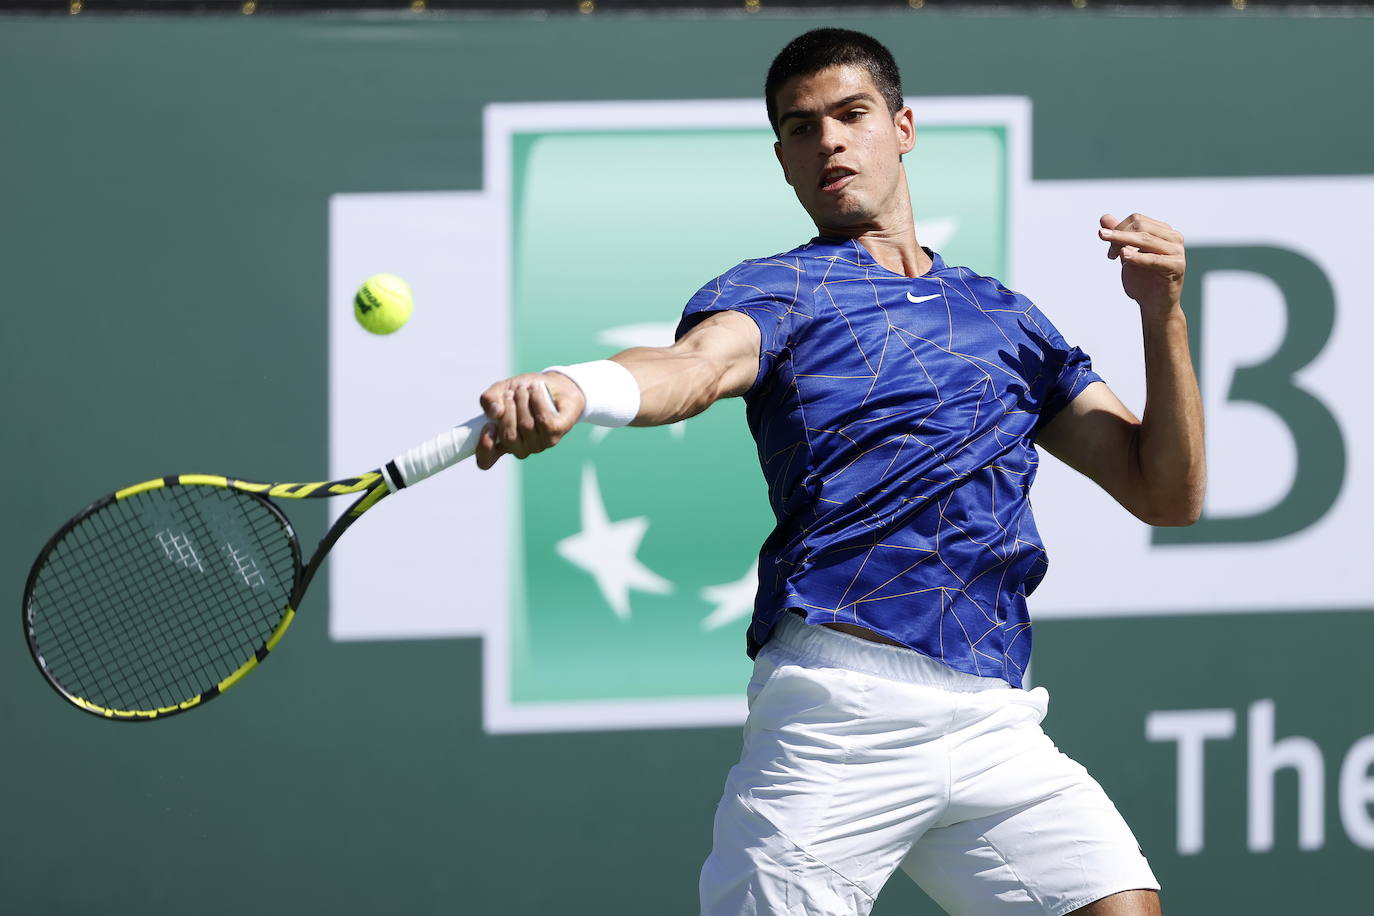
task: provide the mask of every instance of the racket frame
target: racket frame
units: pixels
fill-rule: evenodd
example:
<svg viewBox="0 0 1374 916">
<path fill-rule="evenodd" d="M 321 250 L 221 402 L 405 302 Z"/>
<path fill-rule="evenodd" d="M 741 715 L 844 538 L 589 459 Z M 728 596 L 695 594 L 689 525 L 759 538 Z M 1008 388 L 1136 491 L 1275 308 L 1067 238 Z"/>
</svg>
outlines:
<svg viewBox="0 0 1374 916">
<path fill-rule="evenodd" d="M 261 483 L 218 475 L 186 474 L 155 478 L 122 489 L 97 500 L 69 520 L 48 540 L 32 566 L 27 580 L 21 611 L 26 643 L 37 666 L 58 694 L 81 710 L 109 721 L 153 721 L 198 707 L 225 692 L 265 659 L 282 639 L 321 564 L 341 535 L 360 517 L 389 494 L 415 484 L 472 456 L 488 420 L 484 415 L 478 415 L 399 454 L 381 468 L 353 477 L 305 483 Z M 164 707 L 138 710 L 109 709 L 72 693 L 61 685 L 48 668 L 37 645 L 33 621 L 34 590 L 49 554 L 77 525 L 115 501 L 167 486 L 213 486 L 235 490 L 260 499 L 282 524 L 292 548 L 295 577 L 280 620 L 262 644 L 229 675 L 197 695 Z M 356 493 L 361 494 L 332 524 L 305 565 L 301 563 L 300 542 L 292 524 L 271 498 L 292 499 L 325 498 Z M 555 413 L 558 409 L 546 384 L 542 386 L 544 396 Z"/>
<path fill-rule="evenodd" d="M 404 483 L 377 470 L 355 477 L 308 483 L 262 483 L 217 475 L 189 474 L 163 476 L 127 487 L 97 499 L 67 521 L 49 539 L 36 558 L 27 577 L 21 610 L 26 643 L 33 659 L 49 686 L 72 705 L 105 721 L 151 721 L 196 708 L 228 690 L 265 659 L 278 644 L 289 627 L 309 585 L 333 545 L 359 517 Z M 291 546 L 294 568 L 293 583 L 279 621 L 264 641 L 232 673 L 198 693 L 174 704 L 148 709 L 110 709 L 67 690 L 49 669 L 37 642 L 34 622 L 36 585 L 49 555 L 76 527 L 113 503 L 147 491 L 171 486 L 212 486 L 234 490 L 268 508 L 281 526 Z M 356 493 L 362 493 L 334 522 L 304 565 L 299 537 L 286 514 L 270 497 L 286 499 L 325 498 Z"/>
</svg>

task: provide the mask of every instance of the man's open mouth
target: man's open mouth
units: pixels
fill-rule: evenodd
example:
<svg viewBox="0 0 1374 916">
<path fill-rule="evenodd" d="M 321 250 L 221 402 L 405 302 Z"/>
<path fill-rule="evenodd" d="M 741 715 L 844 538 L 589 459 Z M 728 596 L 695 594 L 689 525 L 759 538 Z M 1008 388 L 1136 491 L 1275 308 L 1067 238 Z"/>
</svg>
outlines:
<svg viewBox="0 0 1374 916">
<path fill-rule="evenodd" d="M 836 191 L 843 187 L 857 173 L 852 169 L 840 166 L 824 169 L 820 179 L 819 186 L 822 191 Z"/>
</svg>

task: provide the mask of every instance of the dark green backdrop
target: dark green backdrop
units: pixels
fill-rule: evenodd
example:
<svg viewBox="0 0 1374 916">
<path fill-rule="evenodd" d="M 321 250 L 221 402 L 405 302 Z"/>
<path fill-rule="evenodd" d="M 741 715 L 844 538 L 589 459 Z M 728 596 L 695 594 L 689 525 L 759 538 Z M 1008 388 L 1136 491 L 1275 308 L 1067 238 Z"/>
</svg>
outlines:
<svg viewBox="0 0 1374 916">
<path fill-rule="evenodd" d="M 325 466 L 327 199 L 332 192 L 470 189 L 481 187 L 480 109 L 486 102 L 747 97 L 757 92 L 768 57 L 797 31 L 837 17 L 395 18 L 0 18 L 0 261 L 3 277 L 0 580 L 13 620 L 0 646 L 3 805 L 0 809 L 0 910 L 22 914 L 437 913 L 690 913 L 718 787 L 738 748 L 735 729 L 489 737 L 480 730 L 479 642 L 329 643 L 320 592 L 309 601 L 278 656 L 226 699 L 198 713 L 147 726 L 106 725 L 63 706 L 31 668 L 20 633 L 17 608 L 28 565 L 48 533 L 89 497 L 154 474 L 205 468 L 265 479 L 315 479 Z M 1360 852 L 1339 831 L 1333 771 L 1348 744 L 1374 729 L 1362 684 L 1374 622 L 1350 615 L 1270 618 L 1246 631 L 1231 678 L 1207 677 L 1205 647 L 1179 650 L 1170 620 L 1044 623 L 1037 632 L 1037 679 L 1056 693 L 1049 729 L 1110 788 L 1153 856 L 1171 913 L 1369 911 Z M 912 94 L 1028 94 L 1035 103 L 1034 178 L 1352 174 L 1374 171 L 1367 101 L 1374 19 L 1265 15 L 913 14 L 847 15 L 841 23 L 877 33 L 894 48 Z M 1292 774 L 1280 775 L 1276 850 L 1252 855 L 1244 848 L 1244 712 L 1256 697 L 1276 698 L 1279 734 L 1310 734 L 1328 751 L 1327 846 L 1319 852 L 1296 851 Z M 1143 709 L 1213 707 L 1237 709 L 1238 739 L 1209 746 L 1208 852 L 1184 859 L 1173 854 L 1173 746 L 1142 741 Z M 876 913 L 932 912 L 917 891 L 898 878 Z M 1134 640 L 1139 658 L 1107 667 L 1088 648 L 1103 638 Z M 1190 618 L 1203 633 L 1228 631 L 1227 619 Z M 303 538 L 319 536 L 319 509 Z M 1333 690 L 1354 698 L 1330 709 Z"/>
</svg>

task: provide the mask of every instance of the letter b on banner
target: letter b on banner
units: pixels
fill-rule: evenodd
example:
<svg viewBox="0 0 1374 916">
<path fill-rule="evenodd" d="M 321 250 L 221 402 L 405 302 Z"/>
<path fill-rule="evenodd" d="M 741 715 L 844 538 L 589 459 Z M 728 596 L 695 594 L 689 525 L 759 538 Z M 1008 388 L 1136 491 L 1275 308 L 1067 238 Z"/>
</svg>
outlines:
<svg viewBox="0 0 1374 916">
<path fill-rule="evenodd" d="M 1330 282 L 1318 264 L 1291 249 L 1256 246 L 1215 247 L 1193 246 L 1188 251 L 1188 278 L 1182 304 L 1189 323 L 1190 344 L 1201 376 L 1203 317 L 1203 280 L 1209 271 L 1231 271 L 1255 273 L 1271 279 L 1282 293 L 1287 327 L 1281 346 L 1265 361 L 1235 370 L 1225 401 L 1254 403 L 1270 411 L 1289 429 L 1296 451 L 1296 469 L 1290 490 L 1272 507 L 1247 516 L 1204 516 L 1190 528 L 1153 528 L 1154 545 L 1251 542 L 1272 540 L 1296 533 L 1319 520 L 1336 502 L 1346 473 L 1346 448 L 1339 425 L 1325 403 L 1297 384 L 1294 376 L 1317 357 L 1330 339 L 1335 319 L 1335 300 Z"/>
</svg>

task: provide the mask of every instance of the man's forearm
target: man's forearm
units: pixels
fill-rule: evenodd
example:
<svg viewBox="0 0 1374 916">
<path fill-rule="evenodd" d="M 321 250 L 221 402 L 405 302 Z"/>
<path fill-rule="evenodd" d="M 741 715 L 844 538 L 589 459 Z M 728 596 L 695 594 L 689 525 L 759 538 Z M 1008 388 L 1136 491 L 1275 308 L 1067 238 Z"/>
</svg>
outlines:
<svg viewBox="0 0 1374 916">
<path fill-rule="evenodd" d="M 722 398 L 743 395 L 753 383 L 759 368 L 760 334 L 752 320 L 736 312 L 721 312 L 706 318 L 673 346 L 661 348 L 641 347 L 623 351 L 611 358 L 632 372 L 640 390 L 640 409 L 631 425 L 648 426 L 668 424 L 697 415 Z"/>
<path fill-rule="evenodd" d="M 745 394 L 755 378 L 759 367 L 760 333 L 752 319 L 734 312 L 720 312 L 707 317 L 669 348 L 630 348 L 610 360 L 551 367 L 544 372 L 526 373 L 493 383 L 479 398 L 483 410 L 492 421 L 480 436 L 477 452 L 478 467 L 488 469 L 505 453 L 520 459 L 554 446 L 582 419 L 605 426 L 668 424 L 698 414 L 720 398 Z"/>
<path fill-rule="evenodd" d="M 1136 444 L 1140 475 L 1149 499 L 1152 524 L 1189 525 L 1201 516 L 1206 477 L 1203 415 L 1200 393 L 1189 350 L 1187 321 L 1182 311 L 1176 307 L 1161 317 L 1142 313 L 1146 379 L 1146 402 Z"/>
<path fill-rule="evenodd" d="M 670 424 L 699 414 L 716 401 L 730 394 L 725 387 L 726 367 L 698 354 L 676 352 L 671 348 L 638 347 L 623 351 L 610 358 L 632 372 L 641 394 L 639 411 L 630 426 L 652 426 Z"/>
</svg>

